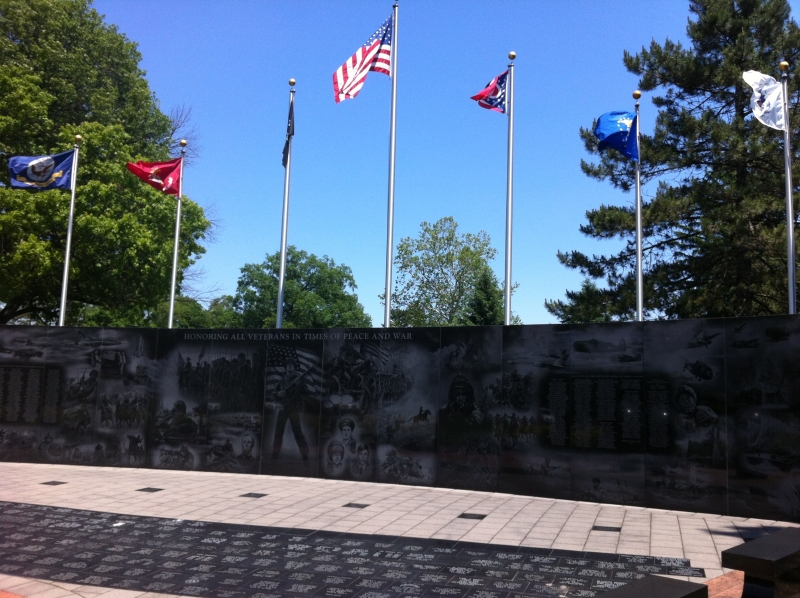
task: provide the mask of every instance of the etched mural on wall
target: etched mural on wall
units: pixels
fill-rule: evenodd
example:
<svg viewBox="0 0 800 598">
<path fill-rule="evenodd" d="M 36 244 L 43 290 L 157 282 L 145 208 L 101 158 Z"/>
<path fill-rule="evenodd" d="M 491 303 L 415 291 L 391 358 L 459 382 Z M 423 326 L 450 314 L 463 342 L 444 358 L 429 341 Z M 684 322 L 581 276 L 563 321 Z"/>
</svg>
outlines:
<svg viewBox="0 0 800 598">
<path fill-rule="evenodd" d="M 774 317 L 601 324 L 409 329 L 252 330 L 185 330 L 0 327 L 0 461 L 10 461 L 302 476 L 483 490 L 549 497 L 800 521 L 800 317 Z"/>
</svg>

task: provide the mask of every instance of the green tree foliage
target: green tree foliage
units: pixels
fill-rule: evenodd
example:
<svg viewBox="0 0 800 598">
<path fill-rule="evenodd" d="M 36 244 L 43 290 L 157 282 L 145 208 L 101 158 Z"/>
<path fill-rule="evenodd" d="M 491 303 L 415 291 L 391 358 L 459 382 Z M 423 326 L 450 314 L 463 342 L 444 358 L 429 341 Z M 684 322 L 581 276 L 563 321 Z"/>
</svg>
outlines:
<svg viewBox="0 0 800 598">
<path fill-rule="evenodd" d="M 751 89 L 741 78 L 746 69 L 776 74 L 779 61 L 786 59 L 794 69 L 800 53 L 800 33 L 785 0 L 690 0 L 689 47 L 668 40 L 635 54 L 624 53 L 626 69 L 639 76 L 642 91 L 659 90 L 652 102 L 659 109 L 654 136 L 642 135 L 642 182 L 651 180 L 656 194 L 644 204 L 645 309 L 656 317 L 677 318 L 774 314 L 787 312 L 787 269 L 782 132 L 768 128 L 750 116 Z M 579 229 L 590 238 L 627 240 L 627 246 L 617 254 L 589 256 L 577 251 L 558 253 L 560 262 L 594 280 L 605 280 L 604 289 L 587 282 L 579 292 L 568 293 L 566 301 L 547 301 L 546 308 L 564 322 L 633 318 L 635 313 L 635 208 L 603 205 L 586 213 L 588 222 Z M 612 150 L 602 154 L 598 163 L 582 162 L 581 168 L 589 177 L 608 181 L 619 190 L 630 191 L 635 184 L 634 163 Z M 789 74 L 792 146 L 797 149 L 800 126 L 795 76 Z M 587 151 L 597 155 L 597 144 L 590 129 L 580 129 Z"/>
<path fill-rule="evenodd" d="M 0 64 L 7 75 L 22 80 L 27 79 L 27 90 L 38 88 L 34 95 L 39 97 L 43 93 L 50 97 L 45 115 L 54 124 L 32 131 L 21 129 L 20 146 L 13 146 L 13 150 L 24 149 L 36 151 L 49 150 L 57 145 L 60 129 L 63 125 L 90 122 L 121 125 L 129 136 L 132 153 L 146 155 L 159 148 L 164 152 L 169 146 L 170 120 L 160 110 L 138 64 L 141 58 L 134 43 L 118 32 L 115 26 L 106 25 L 88 0 L 0 0 Z"/>
<path fill-rule="evenodd" d="M 176 200 L 145 185 L 126 171 L 125 162 L 142 159 L 150 161 L 167 160 L 174 130 L 170 119 L 161 112 L 138 64 L 141 58 L 135 44 L 106 24 L 86 0 L 0 0 L 0 221 L 0 324 L 23 320 L 46 323 L 56 320 L 60 293 L 70 195 L 64 191 L 10 190 L 7 163 L 9 156 L 54 153 L 70 150 L 76 133 L 83 136 L 77 180 L 76 205 L 70 275 L 68 321 L 72 323 L 143 324 L 145 316 L 169 295 Z M 179 261 L 183 270 L 205 251 L 200 244 L 210 225 L 199 205 L 185 198 Z"/>
<path fill-rule="evenodd" d="M 480 274 L 475 282 L 475 286 L 468 301 L 465 316 L 466 321 L 473 325 L 502 325 L 504 318 L 503 291 L 491 269 L 487 267 Z"/>
<path fill-rule="evenodd" d="M 241 316 L 236 310 L 236 306 L 235 297 L 228 295 L 223 296 L 213 299 L 206 310 L 210 328 L 237 328 L 242 327 Z"/>
<path fill-rule="evenodd" d="M 614 297 L 611 291 L 599 288 L 593 281 L 587 279 L 583 281 L 580 291 L 566 291 L 567 301 L 545 301 L 545 307 L 558 318 L 561 323 L 596 323 L 609 322 L 615 320 L 612 316 Z"/>
<path fill-rule="evenodd" d="M 445 217 L 434 223 L 422 222 L 418 238 L 405 237 L 399 242 L 394 262 L 396 277 L 392 301 L 391 317 L 393 326 L 452 326 L 469 324 L 470 301 L 480 277 L 489 267 L 489 262 L 495 257 L 496 251 L 491 245 L 489 235 L 482 230 L 477 234 L 458 232 L 458 225 L 452 217 Z"/>
<path fill-rule="evenodd" d="M 357 287 L 350 268 L 342 264 L 337 264 L 327 256 L 320 258 L 291 246 L 287 250 L 283 328 L 370 327 L 372 322 L 354 292 Z M 234 302 L 241 319 L 241 326 L 252 328 L 270 328 L 276 325 L 280 251 L 268 256 L 262 264 L 247 264 L 242 267 Z"/>
<path fill-rule="evenodd" d="M 173 328 L 194 328 L 201 329 L 214 328 L 210 321 L 208 313 L 200 302 L 193 298 L 182 296 L 176 296 L 175 301 L 173 323 Z M 166 328 L 168 324 L 169 302 L 167 301 L 159 305 L 157 309 L 150 315 L 151 322 L 157 327 L 162 328 Z"/>
<path fill-rule="evenodd" d="M 206 308 L 201 302 L 191 297 L 180 296 L 176 297 L 173 324 L 174 328 L 215 329 L 222 328 L 238 328 L 242 327 L 240 314 L 235 310 L 235 298 L 227 294 L 212 300 Z M 161 328 L 166 328 L 168 323 L 169 301 L 164 301 L 148 317 L 148 324 Z"/>
</svg>

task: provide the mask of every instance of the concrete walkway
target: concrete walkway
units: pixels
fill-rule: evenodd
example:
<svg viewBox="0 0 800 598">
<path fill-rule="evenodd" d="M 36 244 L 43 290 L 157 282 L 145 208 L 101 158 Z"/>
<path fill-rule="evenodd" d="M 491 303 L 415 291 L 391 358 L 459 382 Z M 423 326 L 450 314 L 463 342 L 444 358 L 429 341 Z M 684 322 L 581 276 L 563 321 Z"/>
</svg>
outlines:
<svg viewBox="0 0 800 598">
<path fill-rule="evenodd" d="M 297 528 L 366 534 L 378 534 L 507 545 L 624 554 L 689 558 L 692 566 L 705 569 L 706 579 L 691 578 L 691 582 L 708 580 L 728 572 L 720 567 L 720 551 L 782 527 L 797 526 L 791 523 L 702 514 L 447 489 L 287 477 L 53 465 L 0 463 L 0 501 L 52 506 L 133 515 L 236 524 Z M 25 597 L 58 598 L 70 596 L 130 598 L 155 594 L 0 575 L 0 590 Z M 460 518 L 464 513 L 485 518 Z"/>
</svg>

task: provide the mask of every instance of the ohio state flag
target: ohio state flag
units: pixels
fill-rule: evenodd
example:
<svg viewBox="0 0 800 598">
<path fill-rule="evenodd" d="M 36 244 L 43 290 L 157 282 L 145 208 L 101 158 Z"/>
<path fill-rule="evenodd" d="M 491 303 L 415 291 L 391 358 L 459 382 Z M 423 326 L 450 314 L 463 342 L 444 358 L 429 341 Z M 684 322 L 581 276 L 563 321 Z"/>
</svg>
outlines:
<svg viewBox="0 0 800 598">
<path fill-rule="evenodd" d="M 181 157 L 167 162 L 158 162 L 150 163 L 141 161 L 134 163 L 128 162 L 127 167 L 130 172 L 143 181 L 162 192 L 177 196 L 179 192 L 179 188 L 181 171 Z"/>
<path fill-rule="evenodd" d="M 508 71 L 505 71 L 489 82 L 485 88 L 477 94 L 471 97 L 472 100 L 476 100 L 481 107 L 502 113 L 506 113 L 506 83 Z"/>
</svg>

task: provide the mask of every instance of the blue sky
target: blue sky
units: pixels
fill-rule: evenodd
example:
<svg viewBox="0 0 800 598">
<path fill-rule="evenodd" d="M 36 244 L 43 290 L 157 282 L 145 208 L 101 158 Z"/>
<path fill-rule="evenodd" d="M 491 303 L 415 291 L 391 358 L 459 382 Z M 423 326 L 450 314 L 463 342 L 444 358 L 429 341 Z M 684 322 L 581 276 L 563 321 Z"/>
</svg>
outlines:
<svg viewBox="0 0 800 598">
<path fill-rule="evenodd" d="M 198 287 L 233 294 L 241 267 L 279 249 L 284 170 L 281 165 L 291 76 L 297 80 L 296 135 L 293 148 L 289 243 L 352 267 L 359 297 L 376 326 L 381 325 L 385 258 L 390 78 L 371 72 L 358 98 L 335 104 L 331 75 L 391 14 L 391 0 L 281 1 L 139 0 L 135 3 L 97 0 L 94 7 L 139 46 L 146 75 L 165 112 L 181 104 L 191 108 L 201 147 L 199 159 L 185 170 L 184 193 L 208 210 L 218 228 L 199 264 L 204 273 Z M 506 68 L 508 51 L 516 50 L 514 265 L 513 278 L 519 285 L 511 306 L 527 325 L 555 322 L 542 304 L 580 286 L 582 276 L 559 265 L 556 251 L 578 249 L 591 254 L 615 250 L 620 242 L 590 240 L 578 232 L 586 211 L 602 204 L 633 204 L 634 197 L 582 175 L 579 160 L 587 157 L 577 131 L 605 111 L 632 109 L 637 79 L 622 66 L 622 54 L 668 38 L 684 42 L 689 3 L 682 0 L 620 0 L 549 2 L 542 0 L 400 0 L 395 241 L 418 234 L 420 223 L 452 215 L 463 232 L 487 231 L 499 253 L 493 267 L 500 280 L 503 276 L 507 116 L 479 108 L 469 97 Z M 648 93 L 642 99 L 642 130 L 652 132 L 655 114 Z"/>
</svg>

